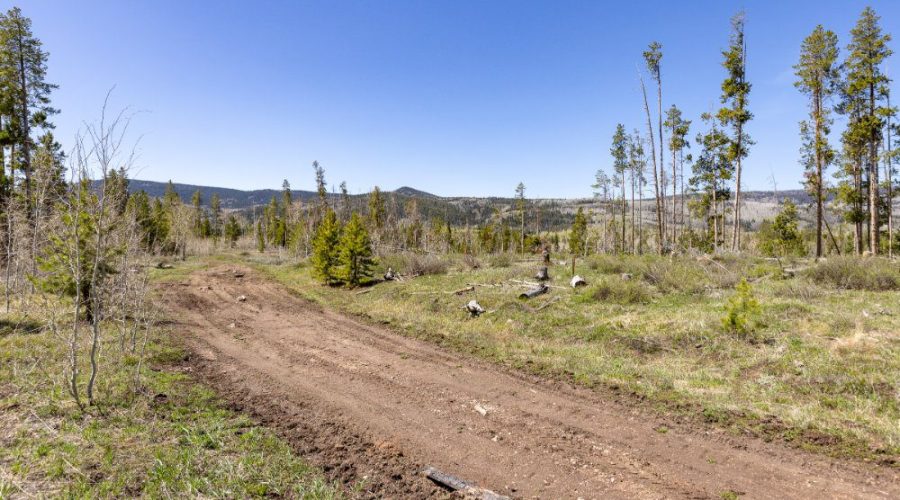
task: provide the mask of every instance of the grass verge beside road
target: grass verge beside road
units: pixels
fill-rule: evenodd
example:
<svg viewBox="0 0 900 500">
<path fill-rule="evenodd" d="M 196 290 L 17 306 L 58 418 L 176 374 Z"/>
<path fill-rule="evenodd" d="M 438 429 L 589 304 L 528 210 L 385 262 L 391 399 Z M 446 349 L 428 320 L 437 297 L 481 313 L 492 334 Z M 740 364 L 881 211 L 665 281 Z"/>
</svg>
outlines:
<svg viewBox="0 0 900 500">
<path fill-rule="evenodd" d="M 147 368 L 143 370 L 141 389 L 136 393 L 130 390 L 135 360 L 114 341 L 103 342 L 98 404 L 82 413 L 65 390 L 64 373 L 66 345 L 35 321 L 3 315 L 0 320 L 0 499 L 13 496 L 120 497 L 217 497 L 236 498 L 272 496 L 299 498 L 335 498 L 341 494 L 324 480 L 322 473 L 294 455 L 287 444 L 240 413 L 233 412 L 207 387 L 192 379 L 181 367 L 185 354 L 163 326 L 150 341 Z"/>
</svg>

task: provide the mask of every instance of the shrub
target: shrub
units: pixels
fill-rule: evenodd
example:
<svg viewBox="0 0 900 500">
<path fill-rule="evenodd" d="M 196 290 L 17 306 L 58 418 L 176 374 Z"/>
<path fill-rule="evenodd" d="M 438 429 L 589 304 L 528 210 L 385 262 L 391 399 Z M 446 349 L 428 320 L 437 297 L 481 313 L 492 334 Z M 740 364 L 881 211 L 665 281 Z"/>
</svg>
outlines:
<svg viewBox="0 0 900 500">
<path fill-rule="evenodd" d="M 651 300 L 652 296 L 650 292 L 645 285 L 639 282 L 628 280 L 608 279 L 610 280 L 604 280 L 589 288 L 580 296 L 581 301 L 586 302 L 607 302 L 627 305 L 628 304 L 643 304 L 647 303 Z"/>
<path fill-rule="evenodd" d="M 512 263 L 512 258 L 510 254 L 506 253 L 502 253 L 498 254 L 494 254 L 489 257 L 489 263 L 491 267 L 496 268 L 505 268 L 509 267 Z"/>
<path fill-rule="evenodd" d="M 781 210 L 772 222 L 766 221 L 762 224 L 758 233 L 759 248 L 764 255 L 771 256 L 806 256 L 807 249 L 798 226 L 799 217 L 796 205 L 788 199 L 785 199 Z"/>
<path fill-rule="evenodd" d="M 873 258 L 862 259 L 855 257 L 833 257 L 822 261 L 805 271 L 805 275 L 815 283 L 827 285 L 842 289 L 881 291 L 894 290 L 900 289 L 900 273 L 894 265 L 885 259 Z"/>
<path fill-rule="evenodd" d="M 413 275 L 434 275 L 447 274 L 450 264 L 449 259 L 434 255 L 425 255 L 408 252 L 386 255 L 380 259 L 385 270 L 389 267 L 402 274 Z"/>
<path fill-rule="evenodd" d="M 825 291 L 818 286 L 805 280 L 792 280 L 784 283 L 774 289 L 775 296 L 787 299 L 794 299 L 809 302 L 825 295 Z"/>
<path fill-rule="evenodd" d="M 604 274 L 620 274 L 626 272 L 626 264 L 623 257 L 617 257 L 606 255 L 594 255 L 589 258 L 587 263 L 589 268 Z"/>
<path fill-rule="evenodd" d="M 679 291 L 689 293 L 697 293 L 703 291 L 707 284 L 710 284 L 710 279 L 705 269 L 695 262 L 690 260 L 680 259 L 656 258 L 643 263 L 640 267 L 639 273 L 643 280 L 664 292 Z M 724 278 L 728 273 L 723 270 L 713 272 L 723 273 Z"/>
<path fill-rule="evenodd" d="M 722 319 L 723 327 L 728 331 L 743 336 L 751 333 L 755 330 L 757 319 L 760 313 L 761 308 L 752 291 L 750 284 L 743 278 L 735 288 L 735 292 L 729 299 L 725 306 L 725 314 Z"/>
</svg>

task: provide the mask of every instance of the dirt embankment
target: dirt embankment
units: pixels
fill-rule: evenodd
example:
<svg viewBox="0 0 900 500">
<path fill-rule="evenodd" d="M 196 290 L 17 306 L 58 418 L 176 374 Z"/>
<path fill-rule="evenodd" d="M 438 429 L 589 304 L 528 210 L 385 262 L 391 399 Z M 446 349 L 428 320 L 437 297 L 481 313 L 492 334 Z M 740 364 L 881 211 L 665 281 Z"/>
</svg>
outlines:
<svg viewBox="0 0 900 500">
<path fill-rule="evenodd" d="M 338 481 L 359 486 L 361 496 L 420 498 L 445 494 L 419 473 L 428 464 L 506 496 L 530 498 L 718 498 L 728 491 L 751 498 L 900 498 L 900 475 L 895 471 L 829 459 L 750 438 L 737 438 L 713 429 L 677 425 L 621 403 L 609 401 L 591 391 L 509 373 L 488 364 L 323 310 L 243 268 L 241 279 L 226 267 L 193 274 L 188 282 L 164 287 L 161 296 L 177 321 L 176 330 L 193 351 L 192 368 L 220 391 L 232 404 L 276 429 L 300 452 Z"/>
</svg>

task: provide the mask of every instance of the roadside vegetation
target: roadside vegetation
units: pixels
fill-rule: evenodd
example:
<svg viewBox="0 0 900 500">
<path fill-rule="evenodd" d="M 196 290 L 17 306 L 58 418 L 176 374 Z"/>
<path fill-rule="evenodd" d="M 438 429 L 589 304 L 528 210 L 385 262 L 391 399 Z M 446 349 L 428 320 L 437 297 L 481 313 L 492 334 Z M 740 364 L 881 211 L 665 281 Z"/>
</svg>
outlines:
<svg viewBox="0 0 900 500">
<path fill-rule="evenodd" d="M 79 409 L 68 393 L 66 376 L 67 348 L 37 320 L 12 316 L 0 321 L 0 498 L 59 496 L 80 498 L 165 497 L 215 497 L 240 498 L 274 496 L 301 498 L 336 498 L 341 496 L 318 470 L 308 465 L 271 431 L 254 423 L 246 416 L 228 409 L 212 390 L 191 377 L 186 351 L 170 340 L 170 333 L 163 326 L 147 346 L 147 362 L 140 370 L 140 386 L 134 388 L 137 357 L 121 349 L 116 339 L 103 343 L 105 369 L 97 387 L 98 396 L 91 408 Z"/>
</svg>

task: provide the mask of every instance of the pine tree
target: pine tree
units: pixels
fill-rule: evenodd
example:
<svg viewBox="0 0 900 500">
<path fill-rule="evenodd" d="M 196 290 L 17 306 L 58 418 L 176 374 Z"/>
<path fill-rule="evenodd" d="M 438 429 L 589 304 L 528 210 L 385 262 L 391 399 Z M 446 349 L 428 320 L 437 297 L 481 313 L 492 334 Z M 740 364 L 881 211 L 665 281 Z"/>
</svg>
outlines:
<svg viewBox="0 0 900 500">
<path fill-rule="evenodd" d="M 291 188 L 290 184 L 287 179 L 284 179 L 282 185 L 282 200 L 281 200 L 283 212 L 281 215 L 286 218 L 290 210 L 293 203 Z"/>
<path fill-rule="evenodd" d="M 31 20 L 22 15 L 21 9 L 15 7 L 0 16 L 0 79 L 3 83 L 1 103 L 2 113 L 7 116 L 6 130 L 8 143 L 17 147 L 14 157 L 9 159 L 23 171 L 25 180 L 24 184 L 27 216 L 30 221 L 33 217 L 32 154 L 33 146 L 32 129 L 37 128 L 53 128 L 48 118 L 59 111 L 50 106 L 50 93 L 58 86 L 46 82 L 47 63 L 48 55 L 42 48 L 42 42 L 34 36 L 31 30 Z"/>
<path fill-rule="evenodd" d="M 616 130 L 612 139 L 612 145 L 610 149 L 610 153 L 613 158 L 613 170 L 618 176 L 615 181 L 621 188 L 621 242 L 620 251 L 625 253 L 626 237 L 626 217 L 627 209 L 625 176 L 629 166 L 628 159 L 628 137 L 626 133 L 624 125 L 620 123 L 616 125 Z"/>
<path fill-rule="evenodd" d="M 519 212 L 520 218 L 520 237 L 521 241 L 520 248 L 521 253 L 524 255 L 525 251 L 525 212 L 526 208 L 525 193 L 525 185 L 521 181 L 516 188 L 516 207 Z"/>
<path fill-rule="evenodd" d="M 660 253 L 664 252 L 666 246 L 665 237 L 665 216 L 664 193 L 662 189 L 663 155 L 662 121 L 661 84 L 661 67 L 660 63 L 662 56 L 661 49 L 662 45 L 657 42 L 652 42 L 643 54 L 644 59 L 652 78 L 657 82 L 659 117 L 659 161 L 657 161 L 655 137 L 647 96 L 642 77 L 640 81 L 643 97 L 648 129 L 648 137 L 650 142 L 657 216 L 658 249 Z"/>
<path fill-rule="evenodd" d="M 731 19 L 732 31 L 728 50 L 723 52 L 724 59 L 723 66 L 727 72 L 727 76 L 722 85 L 721 101 L 725 106 L 718 111 L 718 118 L 724 126 L 730 126 L 732 130 L 729 148 L 729 159 L 735 166 L 735 193 L 733 209 L 734 220 L 731 247 L 732 251 L 739 251 L 741 234 L 741 201 L 742 159 L 748 155 L 749 146 L 753 144 L 749 136 L 745 131 L 745 125 L 754 117 L 747 109 L 751 84 L 746 81 L 746 61 L 745 16 L 741 11 Z"/>
<path fill-rule="evenodd" d="M 344 229 L 340 244 L 339 271 L 339 278 L 344 281 L 347 286 L 355 287 L 361 284 L 364 279 L 372 278 L 372 268 L 374 264 L 370 238 L 366 228 L 358 214 L 354 212 Z"/>
<path fill-rule="evenodd" d="M 666 113 L 666 120 L 664 124 L 668 130 L 670 135 L 668 146 L 672 156 L 671 160 L 672 164 L 672 208 L 671 221 L 672 225 L 671 236 L 673 243 L 677 242 L 677 220 L 676 201 L 678 194 L 678 174 L 677 176 L 679 162 L 683 162 L 683 153 L 685 148 L 689 147 L 689 142 L 686 140 L 690 130 L 691 121 L 682 119 L 682 112 L 673 104 Z"/>
<path fill-rule="evenodd" d="M 319 199 L 320 206 L 323 207 L 327 204 L 327 189 L 324 170 L 321 166 L 318 161 L 313 161 L 312 165 L 314 169 L 317 195 Z"/>
<path fill-rule="evenodd" d="M 316 230 L 312 245 L 313 253 L 311 259 L 313 275 L 325 284 L 330 284 L 335 281 L 340 251 L 341 227 L 333 210 L 327 209 L 321 223 Z"/>
<path fill-rule="evenodd" d="M 202 236 L 203 229 L 202 227 L 203 219 L 202 196 L 199 188 L 193 193 L 191 202 L 193 207 L 192 224 L 194 235 L 198 237 Z"/>
<path fill-rule="evenodd" d="M 341 220 L 346 221 L 350 217 L 351 211 L 351 201 L 347 186 L 346 181 L 342 181 L 339 186 L 340 192 L 341 208 L 340 206 L 341 214 Z"/>
<path fill-rule="evenodd" d="M 577 256 L 585 254 L 586 250 L 587 230 L 587 220 L 582 207 L 579 207 L 575 215 L 569 234 L 569 248 L 572 258 L 572 272 L 574 275 L 575 260 Z"/>
<path fill-rule="evenodd" d="M 262 222 L 257 219 L 256 228 L 257 248 L 258 252 L 263 253 L 266 248 L 266 240 L 262 226 Z"/>
<path fill-rule="evenodd" d="M 634 198 L 632 201 L 632 213 L 634 218 L 634 205 L 637 204 L 637 253 L 643 254 L 643 202 L 644 187 L 646 184 L 645 172 L 647 165 L 644 146 L 644 140 L 637 129 L 634 129 L 631 139 L 631 152 L 632 160 L 631 171 L 636 183 L 638 198 L 636 204 Z"/>
<path fill-rule="evenodd" d="M 214 241 L 217 242 L 222 230 L 220 226 L 222 221 L 221 203 L 218 193 L 212 193 L 210 200 L 210 221 L 211 231 Z"/>
<path fill-rule="evenodd" d="M 733 171 L 732 158 L 730 147 L 731 141 L 720 127 L 717 118 L 708 113 L 703 113 L 702 118 L 709 126 L 709 130 L 704 134 L 698 134 L 696 141 L 702 148 L 700 155 L 693 167 L 694 175 L 691 180 L 691 184 L 703 194 L 699 202 L 698 208 L 704 209 L 711 242 L 711 246 L 714 251 L 718 250 L 720 241 L 724 239 L 724 216 L 720 215 L 719 206 L 720 202 L 724 202 L 730 193 L 726 186 L 727 181 L 731 179 Z"/>
<path fill-rule="evenodd" d="M 878 150 L 882 139 L 883 117 L 889 112 L 883 101 L 887 94 L 887 90 L 890 80 L 882 71 L 881 65 L 893 52 L 886 44 L 891 40 L 890 35 L 882 33 L 879 23 L 880 18 L 871 7 L 866 7 L 856 25 L 851 31 L 851 41 L 847 48 L 847 58 L 844 64 L 847 70 L 842 109 L 851 115 L 848 127 L 850 139 L 864 163 L 860 165 L 860 171 L 865 174 L 868 202 L 869 249 L 872 254 L 879 253 L 880 215 L 879 172 Z"/>
<path fill-rule="evenodd" d="M 379 231 L 384 225 L 386 216 L 385 202 L 379 187 L 375 186 L 370 194 L 368 202 L 368 218 L 372 228 Z"/>
<path fill-rule="evenodd" d="M 226 241 L 228 241 L 230 247 L 233 247 L 242 234 L 242 229 L 240 224 L 233 214 L 229 214 L 224 229 L 224 234 Z"/>
<path fill-rule="evenodd" d="M 803 137 L 807 187 L 816 199 L 816 258 L 821 258 L 823 254 L 823 231 L 825 188 L 824 183 L 824 171 L 834 158 L 834 152 L 828 143 L 831 122 L 828 100 L 838 88 L 840 77 L 838 63 L 838 38 L 833 32 L 818 25 L 802 43 L 800 61 L 794 67 L 797 80 L 794 85 L 810 98 L 809 120 L 801 123 L 801 133 Z"/>
</svg>

